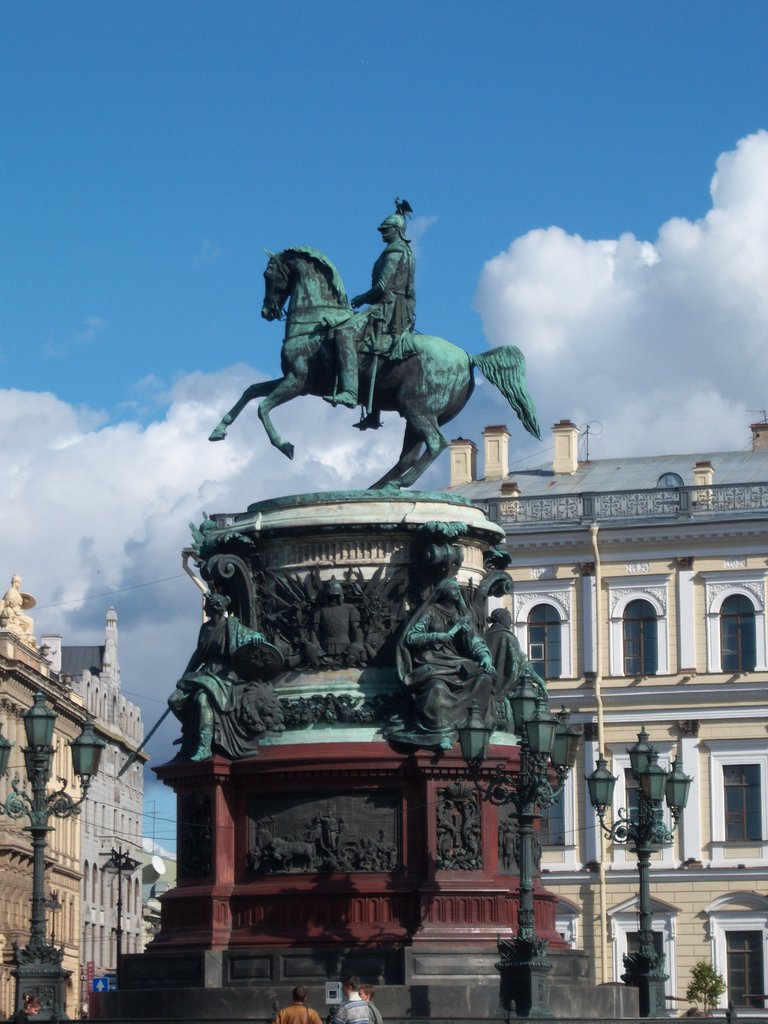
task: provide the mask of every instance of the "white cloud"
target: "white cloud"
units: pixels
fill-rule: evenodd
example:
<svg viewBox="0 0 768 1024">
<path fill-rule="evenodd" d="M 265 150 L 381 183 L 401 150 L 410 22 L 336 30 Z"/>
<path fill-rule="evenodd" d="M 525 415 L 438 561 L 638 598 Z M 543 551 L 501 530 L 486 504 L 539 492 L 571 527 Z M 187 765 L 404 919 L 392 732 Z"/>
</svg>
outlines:
<svg viewBox="0 0 768 1024">
<path fill-rule="evenodd" d="M 641 241 L 629 233 L 616 240 L 586 240 L 555 227 L 528 232 L 485 266 L 475 299 L 491 343 L 515 342 L 527 356 L 529 383 L 544 425 L 569 416 L 579 423 L 598 418 L 605 426 L 594 455 L 742 448 L 748 437 L 747 425 L 768 396 L 768 364 L 764 357 L 768 332 L 768 133 L 762 130 L 740 141 L 735 150 L 720 156 L 711 188 L 712 209 L 698 222 L 675 218 L 662 225 L 655 242 Z"/>
<path fill-rule="evenodd" d="M 269 445 L 253 404 L 230 429 L 225 442 L 210 443 L 207 435 L 247 385 L 261 378 L 252 368 L 240 364 L 213 374 L 196 373 L 183 378 L 169 389 L 166 414 L 145 426 L 131 420 L 108 424 L 100 411 L 73 407 L 48 393 L 0 390 L 0 475 L 4 482 L 4 528 L 0 541 L 0 594 L 14 572 L 21 573 L 24 589 L 38 600 L 33 613 L 38 638 L 44 633 L 61 633 L 65 644 L 101 643 L 106 609 L 113 604 L 118 612 L 123 686 L 141 702 L 146 729 L 157 719 L 195 644 L 200 612 L 200 594 L 182 571 L 180 552 L 190 541 L 189 522 L 200 523 L 203 511 L 241 512 L 256 500 L 292 493 L 367 487 L 393 462 L 401 443 L 402 421 L 389 415 L 383 431 L 362 433 L 354 429 L 355 414 L 309 398 L 299 399 L 274 412 L 277 428 L 296 445 L 295 459 L 291 462 Z M 172 756 L 176 727 L 170 719 L 150 748 L 156 763 Z"/>
</svg>

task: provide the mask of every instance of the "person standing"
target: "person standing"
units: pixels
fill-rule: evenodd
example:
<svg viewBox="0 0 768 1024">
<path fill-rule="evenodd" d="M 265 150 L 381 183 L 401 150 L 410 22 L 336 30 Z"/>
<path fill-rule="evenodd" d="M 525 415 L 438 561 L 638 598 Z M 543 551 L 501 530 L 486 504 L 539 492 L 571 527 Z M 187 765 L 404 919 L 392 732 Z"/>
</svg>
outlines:
<svg viewBox="0 0 768 1024">
<path fill-rule="evenodd" d="M 359 993 L 362 999 L 367 1002 L 370 1020 L 370 1024 L 383 1024 L 383 1019 L 378 1007 L 374 1005 L 375 989 L 371 984 L 365 983 L 359 985 Z"/>
<path fill-rule="evenodd" d="M 295 986 L 292 991 L 292 1002 L 291 1006 L 279 1010 L 275 1016 L 272 1024 L 323 1024 L 319 1014 L 313 1009 L 306 1006 L 306 1001 L 308 994 L 307 990 L 302 986 Z"/>
<path fill-rule="evenodd" d="M 333 1024 L 370 1024 L 371 1018 L 368 1008 L 369 1004 L 361 997 L 359 990 L 360 983 L 358 976 L 348 975 L 343 980 L 343 990 L 344 1001 L 336 1011 L 333 1018 Z"/>
<path fill-rule="evenodd" d="M 11 1019 L 12 1024 L 25 1024 L 40 1012 L 41 1008 L 41 1001 L 37 996 L 30 994 L 24 994 L 22 1006 Z"/>
</svg>

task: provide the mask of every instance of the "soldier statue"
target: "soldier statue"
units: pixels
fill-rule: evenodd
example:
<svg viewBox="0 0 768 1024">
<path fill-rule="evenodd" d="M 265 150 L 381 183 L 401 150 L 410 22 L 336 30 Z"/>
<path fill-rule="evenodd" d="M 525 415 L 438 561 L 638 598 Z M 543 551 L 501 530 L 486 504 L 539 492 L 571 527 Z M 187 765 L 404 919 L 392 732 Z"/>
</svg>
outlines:
<svg viewBox="0 0 768 1024">
<path fill-rule="evenodd" d="M 328 402 L 353 408 L 358 404 L 359 350 L 375 362 L 382 355 L 391 360 L 404 359 L 409 353 L 409 338 L 415 324 L 415 259 L 405 232 L 406 218 L 412 211 L 409 202 L 397 198 L 396 212 L 385 218 L 378 228 L 386 247 L 373 266 L 371 289 L 351 299 L 352 308 L 369 307 L 357 313 L 330 332 L 329 338 L 335 349 L 338 373 L 338 382 L 333 394 L 323 396 Z M 378 415 L 372 408 L 375 375 L 373 375 L 369 394 L 361 404 L 367 404 L 369 415 L 358 425 L 363 429 L 379 426 Z"/>
</svg>

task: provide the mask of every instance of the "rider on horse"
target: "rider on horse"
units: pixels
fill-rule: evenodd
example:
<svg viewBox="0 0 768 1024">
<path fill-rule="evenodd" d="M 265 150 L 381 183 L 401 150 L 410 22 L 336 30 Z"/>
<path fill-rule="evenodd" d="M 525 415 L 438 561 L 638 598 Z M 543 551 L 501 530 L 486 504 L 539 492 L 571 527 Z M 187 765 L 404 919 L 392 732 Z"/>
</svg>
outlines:
<svg viewBox="0 0 768 1024">
<path fill-rule="evenodd" d="M 370 356 L 374 365 L 380 355 L 392 360 L 402 359 L 409 355 L 409 340 L 415 324 L 415 260 L 405 233 L 406 216 L 413 211 L 407 201 L 396 199 L 396 212 L 387 217 L 378 227 L 386 247 L 375 263 L 372 273 L 372 287 L 364 293 L 353 298 L 350 302 L 355 309 L 368 304 L 367 309 L 354 315 L 328 334 L 335 348 L 338 371 L 338 384 L 333 394 L 322 396 L 329 402 L 354 408 L 358 403 L 359 352 Z M 368 415 L 360 426 L 379 426 L 371 407 L 376 373 L 372 364 L 370 394 L 367 401 Z"/>
</svg>

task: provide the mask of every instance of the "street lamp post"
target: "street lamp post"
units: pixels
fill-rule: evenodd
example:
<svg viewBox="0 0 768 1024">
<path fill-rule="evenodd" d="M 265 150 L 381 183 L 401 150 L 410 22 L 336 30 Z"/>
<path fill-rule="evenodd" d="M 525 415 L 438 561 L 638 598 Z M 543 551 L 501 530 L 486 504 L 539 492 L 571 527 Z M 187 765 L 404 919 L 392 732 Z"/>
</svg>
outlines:
<svg viewBox="0 0 768 1024">
<path fill-rule="evenodd" d="M 558 797 L 575 761 L 581 732 L 569 724 L 569 716 L 564 709 L 556 719 L 549 711 L 545 695 L 528 677 L 523 677 L 510 700 L 516 733 L 520 741 L 520 759 L 517 773 L 508 772 L 502 764 L 498 765 L 489 782 L 484 785 L 479 781 L 479 770 L 486 756 L 491 731 L 484 723 L 476 705 L 471 706 L 468 722 L 458 730 L 462 754 L 469 767 L 482 798 L 497 806 L 514 806 L 513 816 L 518 823 L 519 877 L 519 899 L 516 935 L 510 939 L 499 938 L 498 948 L 501 959 L 496 965 L 500 973 L 500 1012 L 506 1016 L 531 1017 L 551 1015 L 547 1005 L 547 976 L 551 966 L 546 954 L 547 940 L 536 933 L 534 911 L 534 861 L 535 821 L 541 817 L 540 811 L 551 806 Z"/>
<path fill-rule="evenodd" d="M 0 813 L 12 819 L 28 818 L 29 824 L 23 827 L 30 834 L 33 853 L 32 897 L 29 940 L 25 947 L 14 946 L 17 1009 L 21 1006 L 23 993 L 35 994 L 42 1002 L 39 1020 L 67 1019 L 64 1012 L 66 980 L 71 973 L 61 966 L 65 950 L 46 940 L 45 856 L 51 817 L 65 819 L 78 814 L 92 777 L 97 772 L 104 741 L 95 734 L 92 722 L 86 722 L 80 735 L 70 743 L 74 771 L 80 780 L 82 795 L 78 801 L 66 793 L 63 781 L 60 789 L 47 793 L 47 785 L 50 779 L 54 749 L 52 742 L 56 715 L 46 706 L 42 692 L 37 692 L 33 706 L 22 714 L 28 745 L 22 749 L 31 796 L 22 787 L 17 773 L 11 781 L 11 792 L 0 808 Z M 6 776 L 12 745 L 0 732 L 0 776 Z"/>
<path fill-rule="evenodd" d="M 122 921 L 122 880 L 124 875 L 129 876 L 140 866 L 140 862 L 130 856 L 129 851 L 113 847 L 106 862 L 103 866 L 104 871 L 113 875 L 117 875 L 118 883 L 118 892 L 116 908 L 117 922 L 116 926 L 113 930 L 116 937 L 116 967 L 119 977 L 119 972 L 122 954 L 122 938 L 123 934 Z"/>
<path fill-rule="evenodd" d="M 634 816 L 625 808 L 619 809 L 617 819 L 610 827 L 604 823 L 606 809 L 612 805 L 613 793 L 617 777 L 612 775 L 602 754 L 598 756 L 596 768 L 587 779 L 590 801 L 597 813 L 600 825 L 607 838 L 613 842 L 632 845 L 638 860 L 639 886 L 639 951 L 624 955 L 624 982 L 639 989 L 640 1017 L 657 1017 L 667 1015 L 664 987 L 667 976 L 665 972 L 665 954 L 656 951 L 653 935 L 650 884 L 650 861 L 652 853 L 660 846 L 671 842 L 680 816 L 687 803 L 692 778 L 686 775 L 676 758 L 669 772 L 658 764 L 659 752 L 648 740 L 644 727 L 638 735 L 638 742 L 628 749 L 632 776 L 639 784 L 638 810 Z M 673 819 L 672 829 L 668 829 L 663 820 L 663 802 L 665 798 Z"/>
</svg>

